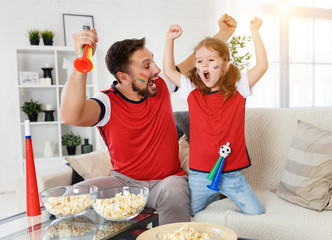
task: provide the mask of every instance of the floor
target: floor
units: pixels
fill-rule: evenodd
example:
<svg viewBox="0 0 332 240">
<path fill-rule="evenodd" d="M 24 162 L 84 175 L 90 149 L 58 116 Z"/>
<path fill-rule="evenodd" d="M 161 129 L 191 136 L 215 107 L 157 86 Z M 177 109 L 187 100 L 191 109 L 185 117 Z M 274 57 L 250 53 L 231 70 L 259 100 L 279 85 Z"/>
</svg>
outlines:
<svg viewBox="0 0 332 240">
<path fill-rule="evenodd" d="M 8 192 L 4 192 L 0 193 L 0 219 L 2 219 L 13 215 L 18 213 L 17 207 L 16 206 L 15 191 L 12 191 Z"/>
</svg>

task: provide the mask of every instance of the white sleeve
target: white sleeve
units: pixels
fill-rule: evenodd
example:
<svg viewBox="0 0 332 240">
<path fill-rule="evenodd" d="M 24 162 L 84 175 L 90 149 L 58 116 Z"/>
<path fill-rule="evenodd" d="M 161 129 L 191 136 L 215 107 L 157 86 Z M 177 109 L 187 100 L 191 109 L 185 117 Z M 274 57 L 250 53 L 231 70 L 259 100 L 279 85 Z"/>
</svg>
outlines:
<svg viewBox="0 0 332 240">
<path fill-rule="evenodd" d="M 111 105 L 109 97 L 105 94 L 101 92 L 96 92 L 93 97 L 89 98 L 95 100 L 100 105 L 101 109 L 101 117 L 102 117 L 98 123 L 94 126 L 98 126 L 100 127 L 106 125 L 110 118 L 111 112 Z"/>
<path fill-rule="evenodd" d="M 189 78 L 182 74 L 181 75 L 180 85 L 181 87 L 180 96 L 185 99 L 187 99 L 191 91 L 192 91 L 197 88 L 192 82 Z"/>
<path fill-rule="evenodd" d="M 169 80 L 163 72 L 162 71 L 159 75 L 159 77 L 161 77 L 164 81 L 167 87 L 170 94 L 170 95 L 176 91 L 177 86 Z"/>
<path fill-rule="evenodd" d="M 243 73 L 241 76 L 240 81 L 239 79 L 236 83 L 236 87 L 240 94 L 245 98 L 246 98 L 252 95 L 253 93 L 254 87 L 250 88 L 249 85 L 247 73 Z"/>
</svg>

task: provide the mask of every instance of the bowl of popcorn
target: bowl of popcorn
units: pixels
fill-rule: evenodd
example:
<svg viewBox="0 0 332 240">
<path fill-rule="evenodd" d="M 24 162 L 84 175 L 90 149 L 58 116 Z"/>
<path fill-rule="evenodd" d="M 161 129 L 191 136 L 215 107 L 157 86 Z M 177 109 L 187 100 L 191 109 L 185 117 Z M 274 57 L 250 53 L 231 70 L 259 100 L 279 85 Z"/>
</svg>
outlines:
<svg viewBox="0 0 332 240">
<path fill-rule="evenodd" d="M 90 194 L 90 197 L 93 207 L 98 214 L 108 220 L 115 221 L 126 221 L 133 218 L 139 214 L 144 208 L 148 199 L 149 191 L 146 187 L 136 186 L 126 186 L 122 187 L 112 187 L 108 188 L 100 189 Z"/>
<path fill-rule="evenodd" d="M 176 240 L 180 239 L 191 240 L 219 240 L 221 235 L 221 229 L 204 225 L 193 225 L 183 224 L 182 226 L 176 225 L 171 225 L 167 228 L 160 231 L 156 234 L 157 239 L 160 240 Z"/>
<path fill-rule="evenodd" d="M 70 186 L 61 186 L 48 189 L 44 190 L 45 191 L 40 192 L 39 196 L 42 203 L 46 210 L 50 213 L 54 215 L 58 218 L 75 217 L 80 215 L 86 212 L 92 205 L 89 195 L 91 193 L 98 190 L 98 188 L 94 186 L 80 185 L 74 185 Z"/>
</svg>

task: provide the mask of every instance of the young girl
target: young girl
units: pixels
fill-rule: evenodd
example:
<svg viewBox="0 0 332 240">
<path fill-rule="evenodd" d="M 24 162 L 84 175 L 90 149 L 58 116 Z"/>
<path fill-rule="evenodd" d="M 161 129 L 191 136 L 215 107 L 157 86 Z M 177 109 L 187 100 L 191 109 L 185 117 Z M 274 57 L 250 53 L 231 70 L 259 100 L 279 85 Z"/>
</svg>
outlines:
<svg viewBox="0 0 332 240">
<path fill-rule="evenodd" d="M 244 214 L 253 215 L 264 214 L 264 209 L 244 177 L 242 170 L 251 165 L 250 159 L 246 150 L 244 130 L 245 102 L 247 97 L 251 95 L 252 88 L 263 75 L 267 69 L 268 65 L 265 49 L 258 30 L 263 22 L 257 17 L 250 21 L 250 28 L 255 48 L 256 65 L 246 73 L 241 75 L 239 70 L 234 64 L 230 63 L 230 54 L 229 49 L 225 42 L 212 38 L 203 39 L 197 46 L 194 51 L 196 65 L 187 77 L 176 71 L 173 57 L 174 40 L 182 35 L 182 28 L 178 25 L 171 25 L 166 34 L 166 39 L 164 57 L 164 73 L 171 81 L 181 89 L 181 96 L 187 99 L 189 108 L 190 126 L 190 135 L 189 186 L 191 193 L 191 212 L 192 216 L 206 207 L 210 203 L 219 199 L 218 192 L 211 190 L 206 186 L 212 183 L 206 178 L 219 157 L 219 150 L 221 146 L 230 143 L 231 152 L 225 160 L 219 184 L 220 193 L 231 199 Z"/>
</svg>

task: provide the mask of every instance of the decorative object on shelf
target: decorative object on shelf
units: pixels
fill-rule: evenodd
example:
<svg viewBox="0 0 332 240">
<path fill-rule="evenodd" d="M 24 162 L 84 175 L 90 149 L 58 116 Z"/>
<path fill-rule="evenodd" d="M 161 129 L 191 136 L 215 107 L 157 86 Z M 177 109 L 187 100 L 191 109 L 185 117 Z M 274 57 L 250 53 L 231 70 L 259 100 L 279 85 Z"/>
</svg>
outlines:
<svg viewBox="0 0 332 240">
<path fill-rule="evenodd" d="M 93 27 L 94 29 L 94 23 L 93 16 L 89 15 L 85 15 L 67 14 L 63 14 L 63 23 L 64 29 L 65 45 L 68 46 L 73 46 L 73 43 L 71 38 L 73 34 L 78 32 L 82 30 L 84 25 L 85 26 L 89 26 L 91 30 Z"/>
<path fill-rule="evenodd" d="M 68 156 L 69 155 L 75 155 L 76 153 L 76 147 L 81 144 L 81 137 L 78 135 L 76 135 L 71 131 L 72 132 L 62 135 L 62 145 L 67 147 Z"/>
<path fill-rule="evenodd" d="M 36 122 L 38 118 L 38 115 L 41 111 L 42 113 L 42 104 L 39 104 L 38 101 L 33 101 L 33 99 L 32 99 L 28 102 L 24 102 L 24 103 L 21 107 L 22 111 L 28 115 L 30 121 L 32 122 Z"/>
<path fill-rule="evenodd" d="M 50 78 L 51 80 L 51 85 L 55 84 L 53 83 L 52 72 L 53 68 L 51 68 L 49 63 L 45 63 L 45 66 L 42 68 L 41 68 L 43 71 L 43 78 L 47 78 L 45 79 Z"/>
<path fill-rule="evenodd" d="M 29 39 L 31 45 L 39 45 L 40 37 L 41 37 L 40 35 L 40 31 L 36 29 L 31 29 L 27 31 L 29 32 L 28 33 L 27 35 Z"/>
<path fill-rule="evenodd" d="M 47 46 L 52 46 L 53 44 L 53 42 L 54 32 L 49 30 L 45 30 L 40 33 L 40 34 L 43 40 L 44 45 Z"/>
<path fill-rule="evenodd" d="M 20 84 L 23 85 L 34 85 L 38 84 L 39 80 L 39 77 L 37 72 L 20 72 L 19 74 L 20 80 Z"/>
<path fill-rule="evenodd" d="M 45 117 L 44 121 L 54 121 L 54 118 L 53 113 L 56 111 L 54 110 L 44 110 L 45 116 Z"/>
<path fill-rule="evenodd" d="M 44 86 L 48 86 L 52 85 L 52 81 L 51 78 L 41 78 L 39 79 L 40 85 Z"/>
<path fill-rule="evenodd" d="M 44 149 L 43 156 L 47 158 L 52 157 L 54 156 L 53 147 L 54 145 L 52 141 L 45 141 L 44 144 Z"/>
<path fill-rule="evenodd" d="M 93 151 L 93 145 L 91 144 L 89 144 L 89 139 L 84 139 L 84 143 L 81 147 L 81 152 L 82 154 L 87 153 L 89 153 Z"/>
<path fill-rule="evenodd" d="M 45 118 L 44 121 L 54 121 L 54 117 L 53 114 L 55 110 L 53 109 L 52 105 L 48 104 L 46 105 L 45 106 L 45 110 L 43 110 L 45 114 Z"/>
</svg>

